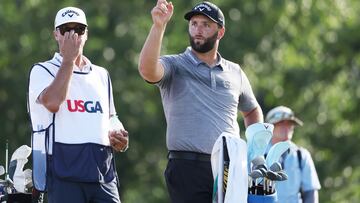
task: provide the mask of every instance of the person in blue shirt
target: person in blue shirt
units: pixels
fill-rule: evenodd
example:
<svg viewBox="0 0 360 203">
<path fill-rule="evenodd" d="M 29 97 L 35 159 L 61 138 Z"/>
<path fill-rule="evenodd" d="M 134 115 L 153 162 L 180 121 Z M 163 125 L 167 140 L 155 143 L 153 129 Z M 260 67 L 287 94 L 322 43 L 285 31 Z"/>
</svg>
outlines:
<svg viewBox="0 0 360 203">
<path fill-rule="evenodd" d="M 275 187 L 276 187 L 278 198 L 278 202 L 285 203 L 296 203 L 300 202 L 307 203 L 315 203 L 319 202 L 318 197 L 318 191 L 321 187 L 315 167 L 311 156 L 308 150 L 302 147 L 297 146 L 292 140 L 295 126 L 302 126 L 303 122 L 295 116 L 293 111 L 289 108 L 284 106 L 278 106 L 269 111 L 266 116 L 265 121 L 274 125 L 273 136 L 271 140 L 270 146 L 282 141 L 290 141 L 291 143 L 290 152 L 283 157 L 280 161 L 285 171 L 288 176 L 288 180 L 277 182 Z"/>
</svg>

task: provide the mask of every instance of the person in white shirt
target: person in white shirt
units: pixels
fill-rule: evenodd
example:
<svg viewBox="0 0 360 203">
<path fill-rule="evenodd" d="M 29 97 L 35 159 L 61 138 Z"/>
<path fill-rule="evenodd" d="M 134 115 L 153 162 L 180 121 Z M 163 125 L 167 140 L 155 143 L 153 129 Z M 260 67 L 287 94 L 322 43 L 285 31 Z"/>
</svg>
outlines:
<svg viewBox="0 0 360 203">
<path fill-rule="evenodd" d="M 128 132 L 124 129 L 110 130 L 110 118 L 116 115 L 113 98 L 111 82 L 108 71 L 104 68 L 93 64 L 83 54 L 83 49 L 88 37 L 88 26 L 85 14 L 81 9 L 73 7 L 66 7 L 57 12 L 54 25 L 54 37 L 58 44 L 59 50 L 52 59 L 45 62 L 35 64 L 30 71 L 28 97 L 28 107 L 33 129 L 33 137 L 34 185 L 36 189 L 47 192 L 49 202 L 72 202 L 76 203 L 87 202 L 120 202 L 118 190 L 118 180 L 113 151 L 126 151 L 128 144 Z"/>
</svg>

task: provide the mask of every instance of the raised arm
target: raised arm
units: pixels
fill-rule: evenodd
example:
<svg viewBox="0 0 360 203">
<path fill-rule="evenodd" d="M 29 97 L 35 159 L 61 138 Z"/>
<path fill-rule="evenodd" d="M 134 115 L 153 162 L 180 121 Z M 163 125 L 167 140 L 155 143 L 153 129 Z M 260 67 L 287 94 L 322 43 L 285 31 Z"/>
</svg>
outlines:
<svg viewBox="0 0 360 203">
<path fill-rule="evenodd" d="M 164 68 L 158 60 L 160 56 L 161 45 L 166 26 L 171 17 L 173 13 L 173 7 L 172 3 L 165 0 L 158 0 L 157 5 L 153 8 L 151 12 L 153 24 L 146 40 L 141 51 L 139 59 L 139 63 L 138 68 L 141 76 L 146 80 L 150 82 L 158 82 L 163 76 L 164 72 Z"/>
<path fill-rule="evenodd" d="M 82 59 L 78 57 L 80 54 L 80 48 L 83 44 L 83 39 L 80 37 L 73 30 L 65 33 L 64 36 L 56 36 L 59 41 L 60 53 L 62 54 L 63 58 L 61 66 L 52 83 L 39 95 L 38 99 L 39 103 L 43 104 L 49 111 L 54 113 L 58 111 L 60 106 L 65 99 L 67 94 L 68 88 L 75 63 L 75 59 Z"/>
</svg>

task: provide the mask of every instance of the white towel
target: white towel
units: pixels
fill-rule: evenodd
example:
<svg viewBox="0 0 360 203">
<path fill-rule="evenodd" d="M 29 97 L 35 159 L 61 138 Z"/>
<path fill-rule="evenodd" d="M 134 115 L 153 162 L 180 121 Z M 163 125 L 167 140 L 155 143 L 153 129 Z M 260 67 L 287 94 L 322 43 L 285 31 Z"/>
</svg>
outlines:
<svg viewBox="0 0 360 203">
<path fill-rule="evenodd" d="M 219 137 L 216 141 L 213 147 L 212 151 L 211 160 L 212 170 L 214 178 L 214 189 L 215 197 L 213 197 L 213 202 L 222 203 L 247 203 L 248 185 L 247 156 L 247 146 L 244 140 L 242 140 L 239 136 L 224 132 Z M 222 137 L 225 137 L 230 161 L 229 168 L 227 187 L 224 199 L 223 198 L 223 190 L 222 192 L 224 171 L 223 164 L 223 142 Z"/>
</svg>

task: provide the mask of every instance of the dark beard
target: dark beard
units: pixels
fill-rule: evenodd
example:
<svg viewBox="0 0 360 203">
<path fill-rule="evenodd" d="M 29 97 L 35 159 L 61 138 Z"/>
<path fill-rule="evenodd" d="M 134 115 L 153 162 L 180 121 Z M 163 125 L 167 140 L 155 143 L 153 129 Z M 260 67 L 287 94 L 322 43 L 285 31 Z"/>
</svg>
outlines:
<svg viewBox="0 0 360 203">
<path fill-rule="evenodd" d="M 215 43 L 216 43 L 218 33 L 217 31 L 214 35 L 206 39 L 205 40 L 203 44 L 195 43 L 194 38 L 189 35 L 190 44 L 192 48 L 193 49 L 198 52 L 201 53 L 205 53 L 209 51 L 214 48 Z"/>
</svg>

